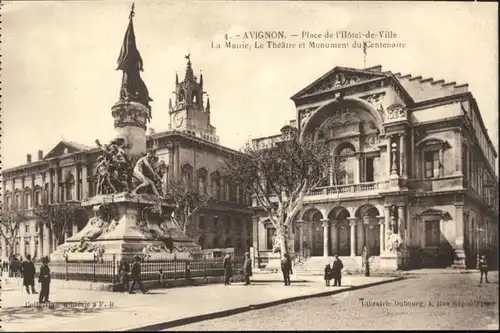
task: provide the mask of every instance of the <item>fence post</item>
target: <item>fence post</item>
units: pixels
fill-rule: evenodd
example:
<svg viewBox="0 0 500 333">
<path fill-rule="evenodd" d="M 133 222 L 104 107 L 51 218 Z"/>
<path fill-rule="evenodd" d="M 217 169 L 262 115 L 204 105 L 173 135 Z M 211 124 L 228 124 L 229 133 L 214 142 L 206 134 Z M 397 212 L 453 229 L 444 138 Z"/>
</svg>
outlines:
<svg viewBox="0 0 500 333">
<path fill-rule="evenodd" d="M 97 257 L 98 256 L 94 255 L 93 268 L 93 282 L 97 282 L 96 279 L 96 265 Z"/>
<path fill-rule="evenodd" d="M 207 260 L 203 260 L 204 272 L 204 277 L 206 280 L 207 276 Z"/>
<path fill-rule="evenodd" d="M 116 273 L 115 269 L 116 267 L 115 254 L 113 254 L 112 267 L 112 283 L 116 283 Z"/>
<path fill-rule="evenodd" d="M 66 260 L 65 268 L 66 272 L 66 281 L 70 280 L 69 279 L 68 270 L 68 261 Z"/>
</svg>

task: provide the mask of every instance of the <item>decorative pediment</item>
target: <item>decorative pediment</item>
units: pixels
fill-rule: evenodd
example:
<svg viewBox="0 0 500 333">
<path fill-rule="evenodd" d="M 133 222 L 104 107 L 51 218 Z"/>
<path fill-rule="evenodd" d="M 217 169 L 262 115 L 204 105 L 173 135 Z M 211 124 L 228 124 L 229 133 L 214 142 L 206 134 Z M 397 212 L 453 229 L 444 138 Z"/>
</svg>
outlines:
<svg viewBox="0 0 500 333">
<path fill-rule="evenodd" d="M 452 219 L 451 215 L 448 212 L 436 209 L 431 208 L 431 209 L 426 210 L 417 216 L 417 217 L 428 216 L 437 216 L 441 219 L 445 221 L 450 220 Z"/>
<path fill-rule="evenodd" d="M 328 91 L 331 91 L 349 86 L 357 85 L 365 82 L 387 77 L 387 75 L 379 72 L 375 72 L 339 67 L 335 67 L 335 68 L 321 77 L 305 88 L 300 91 L 292 97 L 292 100 L 306 96 Z"/>
<path fill-rule="evenodd" d="M 47 159 L 55 157 L 62 156 L 69 154 L 75 153 L 76 152 L 80 152 L 92 149 L 91 147 L 76 143 L 68 141 L 63 140 L 58 143 L 47 155 L 45 155 L 44 159 Z"/>
</svg>

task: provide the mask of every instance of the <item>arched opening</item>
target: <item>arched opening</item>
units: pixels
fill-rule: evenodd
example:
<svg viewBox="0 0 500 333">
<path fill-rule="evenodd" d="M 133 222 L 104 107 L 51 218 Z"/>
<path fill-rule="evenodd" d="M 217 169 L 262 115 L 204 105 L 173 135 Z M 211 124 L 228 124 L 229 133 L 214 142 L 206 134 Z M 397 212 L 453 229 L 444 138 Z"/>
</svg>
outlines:
<svg viewBox="0 0 500 333">
<path fill-rule="evenodd" d="M 321 219 L 322 221 L 323 217 L 320 211 L 316 209 L 312 209 L 304 213 L 303 219 L 306 223 L 303 228 L 303 248 L 310 251 L 311 256 L 319 256 L 323 255 L 323 229 Z"/>
<path fill-rule="evenodd" d="M 341 143 L 335 150 L 334 158 L 338 159 L 339 164 L 339 171 L 334 175 L 335 185 L 343 185 L 354 184 L 355 180 L 355 172 L 357 164 L 356 152 L 355 148 L 352 144 L 348 142 Z"/>
<path fill-rule="evenodd" d="M 380 213 L 376 207 L 370 204 L 366 204 L 358 208 L 355 214 L 356 217 L 361 220 L 357 227 L 357 254 L 362 255 L 365 245 L 369 256 L 376 256 L 380 255 L 380 232 L 379 217 Z"/>
<path fill-rule="evenodd" d="M 349 219 L 350 215 L 349 211 L 344 207 L 336 207 L 330 212 L 328 217 L 330 221 L 333 221 L 330 232 L 331 246 L 331 252 L 333 255 L 337 254 L 340 256 L 350 256 L 350 246 L 351 240 Z"/>
</svg>

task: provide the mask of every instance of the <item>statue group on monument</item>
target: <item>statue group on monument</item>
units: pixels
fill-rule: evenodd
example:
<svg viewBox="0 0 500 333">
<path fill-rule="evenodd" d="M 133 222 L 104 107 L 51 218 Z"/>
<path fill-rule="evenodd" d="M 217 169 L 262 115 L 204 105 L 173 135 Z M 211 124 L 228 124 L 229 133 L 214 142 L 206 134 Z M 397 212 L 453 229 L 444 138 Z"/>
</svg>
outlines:
<svg viewBox="0 0 500 333">
<path fill-rule="evenodd" d="M 164 189 L 163 178 L 167 171 L 167 167 L 164 161 L 160 161 L 154 150 L 149 150 L 145 155 L 141 156 L 137 159 L 131 159 L 127 156 L 125 140 L 122 138 L 118 138 L 105 145 L 101 145 L 98 139 L 96 142 L 102 151 L 102 155 L 98 157 L 96 166 L 97 182 L 97 194 L 111 194 L 125 192 L 136 194 L 140 191 L 144 193 L 151 193 L 161 198 L 165 196 Z"/>
</svg>

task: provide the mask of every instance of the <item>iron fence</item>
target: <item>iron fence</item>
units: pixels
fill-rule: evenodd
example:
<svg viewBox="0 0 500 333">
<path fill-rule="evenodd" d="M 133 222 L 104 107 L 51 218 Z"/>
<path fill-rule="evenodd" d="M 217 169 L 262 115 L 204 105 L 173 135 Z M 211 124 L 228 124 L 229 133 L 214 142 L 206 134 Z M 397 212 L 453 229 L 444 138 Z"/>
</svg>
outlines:
<svg viewBox="0 0 500 333">
<path fill-rule="evenodd" d="M 142 260 L 141 265 L 141 280 L 145 281 L 158 280 L 161 268 L 164 280 L 170 280 L 213 277 L 224 275 L 223 258 L 216 259 L 206 259 L 190 260 L 168 259 Z M 49 265 L 52 279 L 96 282 L 109 283 L 116 283 L 119 279 L 118 270 L 120 262 L 114 256 L 100 260 L 62 261 L 50 262 Z M 237 257 L 232 259 L 232 264 L 233 274 L 240 274 L 243 265 L 244 257 Z M 41 262 L 36 261 L 35 263 L 37 279 L 40 271 Z"/>
</svg>

